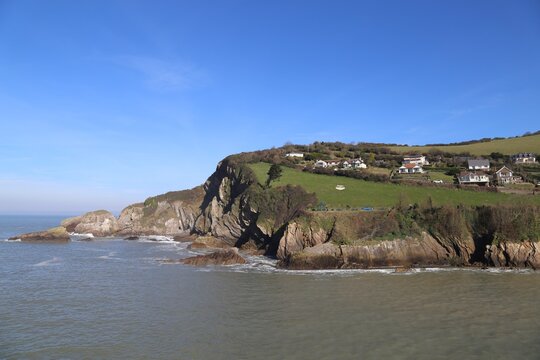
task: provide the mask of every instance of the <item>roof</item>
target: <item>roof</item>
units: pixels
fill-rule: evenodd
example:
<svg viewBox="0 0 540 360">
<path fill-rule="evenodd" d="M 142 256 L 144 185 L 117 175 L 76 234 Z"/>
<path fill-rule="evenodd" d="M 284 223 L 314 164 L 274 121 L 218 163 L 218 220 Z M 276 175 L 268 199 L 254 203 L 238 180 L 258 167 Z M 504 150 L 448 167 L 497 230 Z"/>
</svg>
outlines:
<svg viewBox="0 0 540 360">
<path fill-rule="evenodd" d="M 468 165 L 474 167 L 489 167 L 490 165 L 489 161 L 485 159 L 472 159 L 468 160 Z"/>
<path fill-rule="evenodd" d="M 512 155 L 512 158 L 522 158 L 531 157 L 535 157 L 535 154 L 531 153 L 518 153 L 520 154 L 516 154 Z"/>
<path fill-rule="evenodd" d="M 416 167 L 420 168 L 420 166 L 416 164 L 412 163 L 407 163 L 409 164 L 404 164 L 400 167 L 402 168 L 406 168 L 409 169 L 416 168 Z"/>
<path fill-rule="evenodd" d="M 503 172 L 504 169 L 506 169 L 506 172 L 512 172 L 512 170 L 505 166 L 501 167 L 498 171 L 496 171 L 497 174 Z"/>
</svg>

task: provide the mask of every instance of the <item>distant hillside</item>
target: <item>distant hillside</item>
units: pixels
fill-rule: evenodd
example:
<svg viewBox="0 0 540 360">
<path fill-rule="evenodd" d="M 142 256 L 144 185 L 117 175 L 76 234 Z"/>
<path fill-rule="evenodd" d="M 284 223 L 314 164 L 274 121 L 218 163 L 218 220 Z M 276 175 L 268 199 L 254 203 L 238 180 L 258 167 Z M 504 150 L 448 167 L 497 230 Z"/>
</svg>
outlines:
<svg viewBox="0 0 540 360">
<path fill-rule="evenodd" d="M 390 150 L 402 153 L 426 153 L 433 149 L 441 150 L 445 152 L 458 153 L 468 152 L 474 155 L 485 155 L 497 152 L 507 155 L 523 152 L 531 152 L 536 154 L 540 154 L 540 134 L 533 135 L 511 138 L 494 140 L 483 142 L 474 142 L 469 144 L 459 145 L 444 145 L 422 146 L 387 146 Z"/>
</svg>

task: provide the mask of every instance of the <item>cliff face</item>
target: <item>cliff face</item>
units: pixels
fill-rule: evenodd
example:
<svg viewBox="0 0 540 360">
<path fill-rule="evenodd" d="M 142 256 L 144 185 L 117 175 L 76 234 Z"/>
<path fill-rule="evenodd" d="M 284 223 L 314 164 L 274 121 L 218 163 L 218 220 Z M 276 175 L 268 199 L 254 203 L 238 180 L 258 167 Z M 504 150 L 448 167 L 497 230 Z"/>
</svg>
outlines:
<svg viewBox="0 0 540 360">
<path fill-rule="evenodd" d="M 279 266 L 290 269 L 357 268 L 385 267 L 438 266 L 472 266 L 523 267 L 540 268 L 540 243 L 528 240 L 519 242 L 501 241 L 497 244 L 493 244 L 495 234 L 477 233 L 475 227 L 465 227 L 457 234 L 450 234 L 438 223 L 433 219 L 428 231 L 421 229 L 419 233 L 401 237 L 393 235 L 389 241 L 378 235 L 400 230 L 401 223 L 392 225 L 396 218 L 394 213 L 390 212 L 377 214 L 357 213 L 311 214 L 288 224 L 280 240 L 276 256 L 280 260 Z M 440 222 L 457 221 L 448 217 L 441 217 Z M 443 209 L 440 213 L 447 215 Z"/>
<path fill-rule="evenodd" d="M 118 230 L 115 234 L 122 235 L 150 235 L 155 234 L 172 236 L 177 235 L 189 235 L 193 230 L 196 218 L 199 212 L 199 206 L 204 194 L 202 187 L 197 187 L 190 190 L 173 192 L 149 198 L 145 202 L 128 206 L 121 213 L 118 219 Z"/>
<path fill-rule="evenodd" d="M 240 238 L 255 220 L 254 213 L 248 203 L 249 197 L 246 190 L 256 182 L 248 171 L 237 166 L 232 165 L 227 159 L 218 164 L 216 171 L 209 178 L 204 185 L 204 198 L 200 207 L 200 212 L 196 218 L 193 230 L 197 234 L 211 235 L 224 241 L 233 244 Z"/>
</svg>

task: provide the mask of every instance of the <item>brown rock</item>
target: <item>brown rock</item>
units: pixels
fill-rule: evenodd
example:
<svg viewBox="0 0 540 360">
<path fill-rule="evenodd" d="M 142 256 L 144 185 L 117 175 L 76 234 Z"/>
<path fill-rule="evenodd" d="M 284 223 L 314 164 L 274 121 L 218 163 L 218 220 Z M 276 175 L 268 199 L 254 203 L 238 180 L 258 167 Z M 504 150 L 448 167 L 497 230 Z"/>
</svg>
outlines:
<svg viewBox="0 0 540 360">
<path fill-rule="evenodd" d="M 197 256 L 188 258 L 181 261 L 184 264 L 196 266 L 219 265 L 224 265 L 245 264 L 246 260 L 241 256 L 239 254 L 237 248 L 230 248 L 232 249 L 222 250 L 210 254 Z"/>
<path fill-rule="evenodd" d="M 44 231 L 29 233 L 20 235 L 10 238 L 10 240 L 15 240 L 19 239 L 24 242 L 29 242 L 58 243 L 69 242 L 70 238 L 68 233 L 64 227 L 60 226 Z"/>
<path fill-rule="evenodd" d="M 225 242 L 214 237 L 210 236 L 200 236 L 195 239 L 188 247 L 188 249 L 204 249 L 213 248 L 222 249 L 229 248 L 232 246 Z"/>
<path fill-rule="evenodd" d="M 192 235 L 188 234 L 189 235 L 175 235 L 173 238 L 174 241 L 179 242 L 193 242 L 197 237 L 196 235 Z"/>
<path fill-rule="evenodd" d="M 487 247 L 485 255 L 486 259 L 490 261 L 494 266 L 501 267 L 530 267 L 534 269 L 540 269 L 540 243 L 538 242 L 525 241 L 520 243 L 502 242 L 496 245 L 492 245 Z"/>
</svg>

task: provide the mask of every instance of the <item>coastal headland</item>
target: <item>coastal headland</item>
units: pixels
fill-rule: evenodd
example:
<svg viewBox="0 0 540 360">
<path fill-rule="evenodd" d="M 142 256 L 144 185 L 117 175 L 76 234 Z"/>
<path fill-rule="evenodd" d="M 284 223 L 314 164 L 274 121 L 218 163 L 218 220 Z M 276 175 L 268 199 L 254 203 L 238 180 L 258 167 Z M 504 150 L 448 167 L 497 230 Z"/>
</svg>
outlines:
<svg viewBox="0 0 540 360">
<path fill-rule="evenodd" d="M 510 139 L 494 139 L 449 146 L 414 147 L 415 155 L 403 155 L 408 150 L 404 146 L 373 144 L 316 143 L 309 145 L 286 145 L 280 148 L 232 155 L 221 161 L 214 172 L 203 185 L 187 190 L 169 192 L 126 207 L 118 217 L 103 209 L 62 221 L 59 227 L 43 232 L 18 235 L 14 239 L 38 242 L 69 241 L 69 233 L 90 234 L 95 237 L 123 237 L 127 239 L 150 235 L 170 236 L 179 241 L 189 241 L 193 249 L 220 249 L 215 255 L 185 262 L 195 264 L 218 264 L 222 257 L 225 263 L 242 262 L 242 254 L 276 257 L 280 267 L 291 269 L 343 269 L 385 267 L 405 268 L 435 266 L 520 267 L 540 268 L 540 197 L 537 193 L 537 183 L 540 170 L 536 162 L 519 163 L 519 156 L 531 155 L 540 142 L 540 134 Z M 494 142 L 500 150 L 484 155 L 472 154 L 466 151 L 468 145 L 477 152 L 485 142 L 491 150 Z M 480 164 L 487 161 L 488 169 L 472 169 L 466 164 Z M 464 172 L 469 172 L 467 179 L 479 178 L 480 183 L 465 182 Z M 499 177 L 504 167 L 511 171 L 511 177 Z M 520 153 L 520 138 L 527 147 L 526 154 Z M 229 248 L 237 248 L 239 252 L 227 252 Z"/>
</svg>

